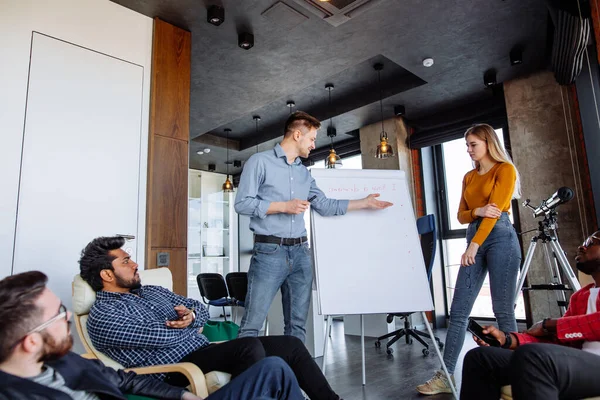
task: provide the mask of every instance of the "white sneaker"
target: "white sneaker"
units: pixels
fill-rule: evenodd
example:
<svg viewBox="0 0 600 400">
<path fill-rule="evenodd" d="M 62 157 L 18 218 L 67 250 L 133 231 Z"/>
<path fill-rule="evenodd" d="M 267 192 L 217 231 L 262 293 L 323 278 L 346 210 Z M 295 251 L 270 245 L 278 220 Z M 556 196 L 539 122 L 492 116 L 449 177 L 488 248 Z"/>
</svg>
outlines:
<svg viewBox="0 0 600 400">
<path fill-rule="evenodd" d="M 441 393 L 452 393 L 452 390 L 445 375 L 442 371 L 437 371 L 435 375 L 429 380 L 424 384 L 417 386 L 416 388 L 419 393 L 426 395 L 435 395 Z M 455 384 L 453 375 L 451 375 L 452 383 Z"/>
</svg>

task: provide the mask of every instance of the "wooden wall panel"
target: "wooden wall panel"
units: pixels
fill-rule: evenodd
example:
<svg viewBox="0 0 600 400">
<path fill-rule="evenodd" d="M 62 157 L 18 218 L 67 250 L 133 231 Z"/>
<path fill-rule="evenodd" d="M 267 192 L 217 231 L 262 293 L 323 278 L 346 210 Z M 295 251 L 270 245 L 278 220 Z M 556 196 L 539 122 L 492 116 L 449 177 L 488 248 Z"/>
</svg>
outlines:
<svg viewBox="0 0 600 400">
<path fill-rule="evenodd" d="M 153 50 L 151 108 L 152 119 L 149 133 L 189 141 L 189 116 L 190 110 L 189 106 L 191 69 L 191 33 L 155 18 L 154 23 L 154 35 Z"/>
<path fill-rule="evenodd" d="M 155 135 L 152 139 L 153 143 L 152 170 L 152 192 L 148 199 L 152 205 L 152 214 L 148 213 L 151 236 L 149 241 L 151 248 L 185 248 L 187 244 L 187 217 L 188 177 L 188 143 L 183 141 L 163 137 Z"/>
<path fill-rule="evenodd" d="M 187 292 L 187 253 L 186 249 L 181 249 L 164 248 L 160 249 L 151 249 L 149 258 L 147 260 L 147 268 L 152 269 L 157 268 L 157 253 L 162 252 L 167 252 L 170 256 L 170 263 L 169 268 L 173 277 L 173 292 L 185 296 Z"/>
<path fill-rule="evenodd" d="M 160 250 L 171 254 L 169 267 L 173 275 L 174 292 L 183 295 L 187 295 L 187 225 L 188 183 L 189 113 L 191 53 L 191 33 L 155 18 L 154 23 L 150 117 L 147 199 L 147 218 L 146 245 L 147 269 L 156 267 L 156 256 Z"/>
</svg>

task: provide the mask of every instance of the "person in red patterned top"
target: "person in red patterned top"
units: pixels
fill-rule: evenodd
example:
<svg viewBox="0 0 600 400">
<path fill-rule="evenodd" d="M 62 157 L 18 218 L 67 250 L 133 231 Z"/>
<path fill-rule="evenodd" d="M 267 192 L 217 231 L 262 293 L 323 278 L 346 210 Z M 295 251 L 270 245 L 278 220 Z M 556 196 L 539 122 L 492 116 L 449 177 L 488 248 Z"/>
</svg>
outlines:
<svg viewBox="0 0 600 400">
<path fill-rule="evenodd" d="M 547 318 L 535 324 L 524 333 L 503 332 L 493 326 L 486 326 L 483 332 L 492 336 L 500 342 L 501 348 L 493 347 L 474 337 L 479 347 L 468 352 L 465 356 L 462 375 L 461 400 L 472 400 L 499 399 L 502 386 L 511 385 L 513 398 L 517 400 L 580 399 L 600 395 L 600 310 L 600 231 L 591 234 L 579 248 L 575 258 L 577 269 L 581 272 L 592 276 L 595 282 L 575 292 L 571 297 L 568 310 L 562 318 Z"/>
</svg>

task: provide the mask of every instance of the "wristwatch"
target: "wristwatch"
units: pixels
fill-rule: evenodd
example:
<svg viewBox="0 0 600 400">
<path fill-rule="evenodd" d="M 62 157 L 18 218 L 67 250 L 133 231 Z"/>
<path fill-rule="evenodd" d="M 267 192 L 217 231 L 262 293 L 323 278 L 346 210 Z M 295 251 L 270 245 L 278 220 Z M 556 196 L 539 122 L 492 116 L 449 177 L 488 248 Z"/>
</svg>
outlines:
<svg viewBox="0 0 600 400">
<path fill-rule="evenodd" d="M 541 324 L 542 329 L 545 334 L 551 334 L 551 333 L 546 327 L 546 322 L 549 320 L 551 320 L 551 318 L 546 318 L 542 320 L 542 326 Z"/>
<path fill-rule="evenodd" d="M 500 347 L 504 349 L 508 349 L 511 347 L 512 343 L 512 335 L 509 333 L 511 332 L 504 332 L 505 336 L 505 343 Z"/>
</svg>

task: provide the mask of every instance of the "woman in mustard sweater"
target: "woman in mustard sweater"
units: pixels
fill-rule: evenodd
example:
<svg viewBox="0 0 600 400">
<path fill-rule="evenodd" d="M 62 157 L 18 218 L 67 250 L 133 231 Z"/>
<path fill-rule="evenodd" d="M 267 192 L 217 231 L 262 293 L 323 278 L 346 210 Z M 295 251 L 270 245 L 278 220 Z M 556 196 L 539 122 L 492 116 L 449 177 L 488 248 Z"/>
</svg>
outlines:
<svg viewBox="0 0 600 400">
<path fill-rule="evenodd" d="M 463 346 L 468 318 L 488 271 L 493 308 L 500 330 L 514 333 L 517 329 L 513 303 L 521 258 L 521 253 L 516 233 L 508 216 L 511 199 L 520 197 L 520 189 L 518 173 L 492 127 L 484 123 L 471 127 L 465 134 L 467 149 L 475 168 L 464 175 L 461 199 L 458 212 L 458 221 L 469 225 L 467 229 L 467 240 L 468 246 L 461 258 L 461 266 L 457 279 L 450 314 L 450 320 L 444 350 L 444 361 L 450 374 L 453 374 L 457 360 Z M 442 371 L 438 371 L 431 380 L 416 388 L 420 393 L 429 395 L 452 392 Z"/>
</svg>

